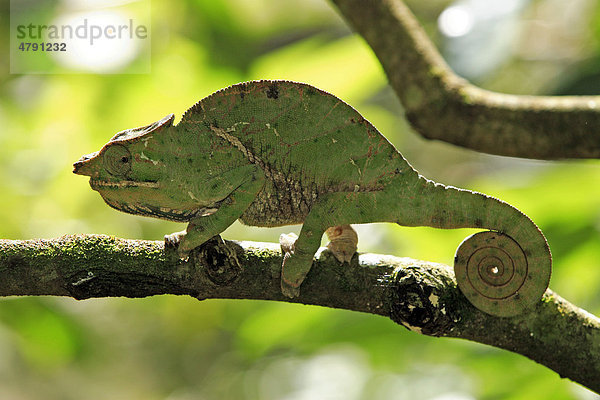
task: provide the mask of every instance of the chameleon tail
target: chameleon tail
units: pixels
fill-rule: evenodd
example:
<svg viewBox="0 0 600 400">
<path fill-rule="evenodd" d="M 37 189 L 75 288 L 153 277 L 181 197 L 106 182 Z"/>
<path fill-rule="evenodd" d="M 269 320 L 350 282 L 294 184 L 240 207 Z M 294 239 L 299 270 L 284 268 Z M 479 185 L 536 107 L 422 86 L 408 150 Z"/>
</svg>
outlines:
<svg viewBox="0 0 600 400">
<path fill-rule="evenodd" d="M 552 258 L 548 244 L 543 234 L 531 219 L 514 207 L 498 199 L 479 193 L 442 185 L 419 177 L 420 189 L 426 197 L 416 196 L 416 200 L 426 198 L 426 209 L 434 210 L 432 218 L 423 225 L 441 228 L 481 228 L 490 230 L 477 233 L 465 239 L 456 250 L 454 269 L 459 288 L 472 304 L 488 314 L 504 317 L 514 316 L 524 312 L 540 300 L 548 286 L 551 272 Z"/>
</svg>

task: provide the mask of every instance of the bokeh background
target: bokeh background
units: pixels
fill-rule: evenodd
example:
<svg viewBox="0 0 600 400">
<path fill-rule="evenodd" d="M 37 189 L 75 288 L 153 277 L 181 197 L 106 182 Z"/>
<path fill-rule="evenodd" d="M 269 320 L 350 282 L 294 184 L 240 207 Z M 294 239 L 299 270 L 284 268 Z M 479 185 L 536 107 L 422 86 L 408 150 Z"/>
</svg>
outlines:
<svg viewBox="0 0 600 400">
<path fill-rule="evenodd" d="M 354 106 L 386 136 L 422 174 L 437 181 L 488 193 L 515 205 L 535 220 L 548 238 L 555 259 L 551 287 L 567 299 L 593 313 L 600 315 L 600 164 L 597 160 L 549 162 L 531 161 L 485 155 L 420 138 L 405 123 L 403 111 L 372 52 L 325 0 L 152 0 L 151 72 L 147 74 L 9 74 L 9 29 L 2 28 L 0 67 L 0 237 L 11 239 L 47 238 L 76 233 L 103 233 L 122 237 L 160 240 L 164 234 L 183 229 L 184 225 L 119 213 L 105 205 L 84 178 L 71 174 L 71 164 L 84 154 L 97 150 L 117 131 L 153 122 L 173 111 L 179 117 L 190 105 L 216 90 L 241 81 L 266 78 L 289 79 L 310 83 L 337 95 Z M 100 299 L 79 301 L 63 298 L 7 298 L 0 301 L 0 399 L 141 399 L 145 400 L 238 399 L 409 399 L 454 400 L 487 399 L 598 399 L 594 394 L 519 355 L 462 340 L 423 337 L 380 317 L 317 307 L 254 301 L 209 300 L 201 302 L 185 297 L 163 296 L 144 299 Z M 502 92 L 525 94 L 600 94 L 600 2 L 593 0 L 475 0 L 458 2 L 412 0 L 407 2 L 455 70 L 482 87 Z M 398 255 L 451 264 L 455 248 L 468 232 L 374 224 L 359 226 L 360 250 Z M 281 229 L 248 228 L 236 223 L 223 234 L 225 238 L 275 242 L 281 232 L 298 231 L 298 226 Z M 71 1 L 49 1 L 45 12 L 59 15 Z M 0 25 L 7 28 L 10 8 L 4 0 L 0 16 Z"/>
</svg>

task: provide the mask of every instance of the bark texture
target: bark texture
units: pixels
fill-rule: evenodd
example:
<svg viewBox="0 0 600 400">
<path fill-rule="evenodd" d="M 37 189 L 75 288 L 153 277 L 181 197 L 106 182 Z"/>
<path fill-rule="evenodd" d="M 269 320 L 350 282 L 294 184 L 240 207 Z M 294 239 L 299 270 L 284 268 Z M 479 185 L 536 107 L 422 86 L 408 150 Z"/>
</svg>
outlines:
<svg viewBox="0 0 600 400">
<path fill-rule="evenodd" d="M 406 116 L 415 130 L 426 138 L 442 140 L 462 147 L 497 155 L 542 159 L 589 158 L 600 158 L 600 96 L 524 96 L 495 93 L 473 86 L 452 72 L 433 45 L 414 16 L 401 0 L 332 0 L 348 23 L 367 41 L 380 61 L 392 87 L 399 97 L 405 109 Z"/>
<path fill-rule="evenodd" d="M 303 303 L 370 313 L 387 317 L 412 331 L 431 336 L 463 338 L 519 353 L 596 392 L 600 392 L 600 319 L 569 303 L 550 290 L 530 313 L 512 318 L 498 318 L 482 313 L 470 304 L 457 287 L 451 266 L 404 258 L 370 254 L 355 256 L 349 265 L 340 265 L 328 251 L 321 252 L 301 289 L 301 295 L 293 300 L 283 296 L 280 287 L 281 255 L 278 245 L 262 243 L 222 241 L 219 236 L 193 251 L 188 261 L 180 261 L 174 249 L 165 250 L 163 242 L 128 240 L 99 235 L 76 235 L 47 240 L 0 240 L 0 296 L 25 295 L 56 295 L 84 299 L 98 297 L 143 297 L 160 294 L 189 295 L 200 300 L 208 298 L 259 299 Z"/>
</svg>

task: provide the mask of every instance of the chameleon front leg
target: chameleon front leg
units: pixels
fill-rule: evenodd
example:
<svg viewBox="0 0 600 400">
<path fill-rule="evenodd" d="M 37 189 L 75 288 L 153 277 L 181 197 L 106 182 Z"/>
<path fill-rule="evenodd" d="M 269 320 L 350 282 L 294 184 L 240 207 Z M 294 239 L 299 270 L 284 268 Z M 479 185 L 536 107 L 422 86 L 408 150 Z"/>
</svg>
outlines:
<svg viewBox="0 0 600 400">
<path fill-rule="evenodd" d="M 216 212 L 210 215 L 193 218 L 189 223 L 185 231 L 173 233 L 165 236 L 165 244 L 172 247 L 177 246 L 180 257 L 185 258 L 191 250 L 199 246 L 211 238 L 221 233 L 241 216 L 248 207 L 253 201 L 258 193 L 263 187 L 265 179 L 263 174 L 259 173 L 254 173 L 248 176 L 246 181 L 239 186 L 228 196 L 222 201 L 220 206 Z"/>
</svg>

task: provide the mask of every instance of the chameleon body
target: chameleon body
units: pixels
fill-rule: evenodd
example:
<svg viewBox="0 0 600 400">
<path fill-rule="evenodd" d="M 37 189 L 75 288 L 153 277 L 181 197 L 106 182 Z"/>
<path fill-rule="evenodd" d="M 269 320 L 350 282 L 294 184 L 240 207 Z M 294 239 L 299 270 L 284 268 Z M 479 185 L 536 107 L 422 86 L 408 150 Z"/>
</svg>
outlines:
<svg viewBox="0 0 600 400">
<path fill-rule="evenodd" d="M 202 99 L 188 110 L 176 126 L 172 114 L 151 125 L 119 132 L 98 152 L 84 156 L 74 164 L 74 173 L 90 176 L 90 184 L 111 207 L 125 212 L 189 223 L 186 231 L 165 236 L 166 244 L 177 246 L 182 256 L 224 230 L 237 219 L 248 225 L 269 227 L 302 223 L 301 233 L 293 245 L 287 247 L 282 269 L 282 291 L 289 296 L 298 295 L 300 285 L 308 273 L 324 232 L 336 228 L 351 244 L 353 235 L 344 234 L 352 223 L 392 222 L 405 226 L 428 226 L 438 228 L 478 228 L 492 230 L 474 235 L 463 242 L 456 253 L 455 268 L 460 290 L 479 308 L 492 315 L 507 316 L 520 314 L 539 300 L 547 287 L 551 269 L 550 251 L 542 233 L 528 217 L 509 204 L 483 194 L 438 184 L 419 175 L 385 137 L 353 108 L 336 97 L 309 85 L 286 81 L 254 81 L 231 86 Z M 348 245 L 337 241 L 335 235 L 330 247 L 340 260 L 348 260 Z"/>
</svg>

